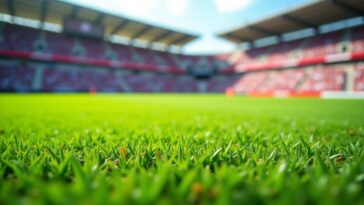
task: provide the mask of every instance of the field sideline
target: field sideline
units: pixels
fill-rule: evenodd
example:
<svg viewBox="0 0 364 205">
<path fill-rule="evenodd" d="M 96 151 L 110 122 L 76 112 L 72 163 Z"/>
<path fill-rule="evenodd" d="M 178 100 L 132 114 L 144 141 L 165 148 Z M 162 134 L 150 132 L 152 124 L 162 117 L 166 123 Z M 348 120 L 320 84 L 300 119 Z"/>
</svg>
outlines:
<svg viewBox="0 0 364 205">
<path fill-rule="evenodd" d="M 138 204 L 273 204 L 364 204 L 364 100 L 281 99 L 248 98 L 242 97 L 228 98 L 221 95 L 183 95 L 163 94 L 97 95 L 75 94 L 66 95 L 44 94 L 28 94 L 22 95 L 2 94 L 0 100 L 0 204 Z"/>
</svg>

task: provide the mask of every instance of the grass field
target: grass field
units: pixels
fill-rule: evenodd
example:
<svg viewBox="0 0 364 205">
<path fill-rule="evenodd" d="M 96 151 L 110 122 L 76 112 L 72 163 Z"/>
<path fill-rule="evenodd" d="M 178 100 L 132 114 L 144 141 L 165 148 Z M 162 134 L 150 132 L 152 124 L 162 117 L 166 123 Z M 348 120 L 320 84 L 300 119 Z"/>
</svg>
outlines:
<svg viewBox="0 0 364 205">
<path fill-rule="evenodd" d="M 212 204 L 364 204 L 364 100 L 279 99 L 228 98 L 218 95 L 5 95 L 0 95 L 0 204 Z"/>
</svg>

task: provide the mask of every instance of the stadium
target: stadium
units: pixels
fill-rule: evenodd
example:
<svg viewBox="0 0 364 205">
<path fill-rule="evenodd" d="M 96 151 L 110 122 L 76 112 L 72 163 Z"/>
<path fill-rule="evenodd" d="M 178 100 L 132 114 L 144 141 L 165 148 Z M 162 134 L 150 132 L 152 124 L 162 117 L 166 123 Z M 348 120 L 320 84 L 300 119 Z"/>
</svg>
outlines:
<svg viewBox="0 0 364 205">
<path fill-rule="evenodd" d="M 185 48 L 202 38 L 201 34 L 156 24 L 126 15 L 67 1 L 49 0 L 0 0 L 0 204 L 364 204 L 364 0 L 308 0 L 270 15 L 263 15 L 248 22 L 238 18 L 235 27 L 214 33 L 214 38 L 230 43 L 234 49 L 213 53 L 185 53 Z M 253 2 L 248 10 L 255 10 Z"/>
</svg>

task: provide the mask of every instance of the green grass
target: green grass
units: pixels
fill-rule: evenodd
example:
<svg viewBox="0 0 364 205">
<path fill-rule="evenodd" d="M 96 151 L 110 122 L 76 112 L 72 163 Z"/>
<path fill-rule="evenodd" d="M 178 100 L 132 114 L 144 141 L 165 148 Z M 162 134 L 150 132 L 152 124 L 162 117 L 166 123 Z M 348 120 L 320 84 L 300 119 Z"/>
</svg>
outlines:
<svg viewBox="0 0 364 205">
<path fill-rule="evenodd" d="M 69 95 L 0 95 L 0 204 L 214 204 L 364 204 L 364 100 L 277 99 L 228 98 L 217 95 Z M 121 146 L 126 151 L 125 157 L 120 150 Z"/>
</svg>

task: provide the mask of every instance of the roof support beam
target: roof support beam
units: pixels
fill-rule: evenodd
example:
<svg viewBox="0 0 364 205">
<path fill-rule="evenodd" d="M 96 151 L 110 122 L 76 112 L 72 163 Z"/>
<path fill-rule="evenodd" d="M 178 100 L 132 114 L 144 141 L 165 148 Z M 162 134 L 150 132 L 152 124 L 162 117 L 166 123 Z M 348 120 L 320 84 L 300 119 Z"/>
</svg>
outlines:
<svg viewBox="0 0 364 205">
<path fill-rule="evenodd" d="M 281 35 L 277 33 L 264 28 L 263 28 L 256 26 L 250 25 L 252 26 L 247 27 L 250 29 L 264 34 L 272 36 L 276 36 Z"/>
<path fill-rule="evenodd" d="M 72 18 L 76 18 L 79 10 L 79 7 L 75 5 L 74 4 L 70 17 Z"/>
<path fill-rule="evenodd" d="M 171 46 L 170 45 L 166 45 L 163 50 L 165 52 L 170 52 L 171 50 Z"/>
<path fill-rule="evenodd" d="M 315 23 L 308 22 L 304 20 L 300 19 L 296 17 L 294 17 L 288 14 L 286 14 L 282 16 L 283 19 L 292 23 L 297 24 L 302 26 L 307 27 L 317 28 L 317 25 L 313 24 Z"/>
<path fill-rule="evenodd" d="M 183 54 L 183 48 L 182 46 L 178 46 L 174 45 L 175 46 L 170 45 L 166 45 L 164 48 L 165 53 L 166 52 L 178 54 Z"/>
<path fill-rule="evenodd" d="M 175 48 L 174 48 L 176 53 L 179 54 L 183 54 L 184 50 L 185 49 L 181 46 L 175 46 Z M 169 51 L 172 52 L 173 50 L 172 46 L 171 48 L 170 46 Z"/>
<path fill-rule="evenodd" d="M 181 43 L 182 43 L 187 40 L 191 38 L 190 36 L 186 35 L 187 36 L 183 36 L 179 38 L 178 38 L 175 40 L 167 44 L 170 45 L 175 45 Z"/>
<path fill-rule="evenodd" d="M 15 10 L 14 3 L 13 5 L 13 0 L 7 0 L 7 5 L 9 13 L 11 16 L 15 16 L 16 15 Z"/>
<path fill-rule="evenodd" d="M 159 35 L 158 35 L 154 38 L 149 41 L 148 48 L 151 48 L 152 47 L 154 43 L 158 43 L 158 41 L 162 40 L 167 37 L 173 32 L 168 30 L 164 32 L 163 32 Z"/>
<path fill-rule="evenodd" d="M 101 23 L 105 16 L 105 14 L 104 13 L 100 13 L 99 15 L 94 22 L 94 23 L 99 24 Z"/>
<path fill-rule="evenodd" d="M 172 33 L 173 32 L 168 30 L 164 32 L 157 36 L 151 40 L 151 43 L 157 42 L 167 37 L 172 34 Z"/>
<path fill-rule="evenodd" d="M 136 33 L 131 37 L 129 38 L 133 40 L 138 38 L 153 28 L 149 26 L 144 26 L 146 27 L 142 29 Z"/>
<path fill-rule="evenodd" d="M 231 34 L 227 34 L 225 37 L 223 36 L 225 38 L 232 40 L 234 43 L 239 44 L 243 42 L 242 39 L 239 38 Z"/>
<path fill-rule="evenodd" d="M 111 35 L 113 35 L 117 33 L 124 28 L 129 24 L 129 21 L 127 20 L 122 21 L 119 25 L 117 25 L 114 29 L 110 34 Z"/>
<path fill-rule="evenodd" d="M 225 35 L 228 37 L 234 39 L 240 43 L 238 44 L 245 42 L 251 42 L 251 40 L 249 39 L 247 39 L 243 37 L 241 37 L 233 33 L 229 33 Z"/>
<path fill-rule="evenodd" d="M 351 12 L 352 14 L 360 16 L 364 16 L 364 11 L 356 8 L 342 1 L 336 0 L 331 0 L 331 4 L 332 3 L 347 11 Z"/>
<path fill-rule="evenodd" d="M 49 0 L 43 0 L 42 2 L 40 16 L 41 28 L 43 28 L 45 20 L 47 16 L 48 12 L 48 8 Z"/>
</svg>

